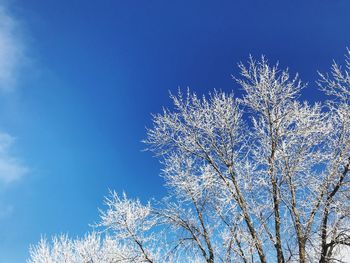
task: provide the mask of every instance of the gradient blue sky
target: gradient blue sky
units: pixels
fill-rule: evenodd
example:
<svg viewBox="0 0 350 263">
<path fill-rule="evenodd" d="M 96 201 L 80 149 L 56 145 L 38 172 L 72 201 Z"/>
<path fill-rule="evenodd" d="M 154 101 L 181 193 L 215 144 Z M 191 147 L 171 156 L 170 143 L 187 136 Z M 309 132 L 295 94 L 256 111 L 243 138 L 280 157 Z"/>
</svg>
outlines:
<svg viewBox="0 0 350 263">
<path fill-rule="evenodd" d="M 333 59 L 342 62 L 346 47 L 350 45 L 350 1 L 342 0 L 188 1 L 148 1 L 26 0 L 0 1 L 0 263 L 22 263 L 28 257 L 28 244 L 37 242 L 42 234 L 65 233 L 80 235 L 89 229 L 88 225 L 98 220 L 98 207 L 102 207 L 103 196 L 108 193 L 108 188 L 126 192 L 133 197 L 137 196 L 144 200 L 165 195 L 159 176 L 160 166 L 151 153 L 141 151 L 145 146 L 140 142 L 145 136 L 145 127 L 151 124 L 151 113 L 160 112 L 162 105 L 169 106 L 168 91 L 176 91 L 178 86 L 190 88 L 200 94 L 216 89 L 229 91 L 237 89 L 229 74 L 237 74 L 237 62 L 246 60 L 250 53 L 255 56 L 266 55 L 272 63 L 279 59 L 281 66 L 288 66 L 292 72 L 298 72 L 309 87 L 305 90 L 304 97 L 313 101 L 323 99 L 314 82 L 317 78 L 317 70 L 327 71 Z"/>
</svg>

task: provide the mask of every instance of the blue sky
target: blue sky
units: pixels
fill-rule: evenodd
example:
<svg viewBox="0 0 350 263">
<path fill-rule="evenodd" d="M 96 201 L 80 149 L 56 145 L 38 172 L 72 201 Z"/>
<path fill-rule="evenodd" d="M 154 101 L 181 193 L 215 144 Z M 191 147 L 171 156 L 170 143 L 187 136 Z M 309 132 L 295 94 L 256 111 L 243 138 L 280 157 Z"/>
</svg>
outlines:
<svg viewBox="0 0 350 263">
<path fill-rule="evenodd" d="M 323 99 L 314 82 L 317 78 L 317 70 L 327 71 L 333 59 L 341 62 L 346 49 L 350 44 L 350 18 L 348 14 L 350 2 L 346 0 L 254 1 L 148 1 L 24 0 L 0 0 L 0 262 L 21 263 L 28 257 L 28 244 L 37 242 L 41 235 L 49 236 L 55 233 L 68 233 L 73 236 L 89 231 L 88 225 L 98 220 L 98 207 L 103 207 L 102 201 L 109 188 L 118 191 L 126 191 L 128 195 L 146 200 L 153 197 L 158 198 L 165 194 L 159 174 L 160 166 L 151 153 L 141 151 L 145 146 L 140 142 L 145 136 L 145 127 L 151 125 L 151 113 L 156 113 L 169 104 L 168 92 L 188 87 L 200 94 L 216 89 L 239 92 L 230 75 L 237 74 L 237 62 L 246 60 L 249 54 L 256 56 L 263 54 L 273 63 L 279 60 L 282 67 L 288 66 L 292 72 L 299 72 L 303 81 L 310 83 L 303 98 L 315 101 Z"/>
</svg>

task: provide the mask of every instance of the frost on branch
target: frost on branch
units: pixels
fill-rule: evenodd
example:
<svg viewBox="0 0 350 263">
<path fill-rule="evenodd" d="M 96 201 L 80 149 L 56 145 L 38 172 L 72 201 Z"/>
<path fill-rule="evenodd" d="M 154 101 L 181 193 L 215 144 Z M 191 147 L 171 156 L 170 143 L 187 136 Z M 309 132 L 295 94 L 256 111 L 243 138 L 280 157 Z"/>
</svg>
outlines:
<svg viewBox="0 0 350 263">
<path fill-rule="evenodd" d="M 350 51 L 348 48 L 345 58 L 345 65 L 343 66 L 334 62 L 331 67 L 331 71 L 330 74 L 326 73 L 327 74 L 319 73 L 320 79 L 318 82 L 319 86 L 323 89 L 326 94 L 334 97 L 345 103 L 349 103 L 350 97 Z"/>
<path fill-rule="evenodd" d="M 153 262 L 152 252 L 148 248 L 154 240 L 154 234 L 148 232 L 157 224 L 157 218 L 151 215 L 151 209 L 150 204 L 142 205 L 139 200 L 129 200 L 124 192 L 122 197 L 120 198 L 116 192 L 112 192 L 109 198 L 104 199 L 108 208 L 106 212 L 101 211 L 101 222 L 99 226 L 103 227 L 111 233 L 116 240 L 120 240 L 127 244 L 129 250 L 131 250 L 140 261 Z"/>
<path fill-rule="evenodd" d="M 126 246 L 118 242 L 109 236 L 102 237 L 96 233 L 86 234 L 85 238 L 79 239 L 70 239 L 65 235 L 61 235 L 53 238 L 51 244 L 45 239 L 41 239 L 38 245 L 31 247 L 30 251 L 31 257 L 28 263 L 57 263 L 61 262 L 80 263 L 90 262 L 101 263 L 124 262 L 132 262 L 135 257 Z"/>
<path fill-rule="evenodd" d="M 153 127 L 147 130 L 146 144 L 149 150 L 161 158 L 162 173 L 168 193 L 162 200 L 144 204 L 137 199 L 131 199 L 113 192 L 105 199 L 106 209 L 100 212 L 99 233 L 92 233 L 81 239 L 71 239 L 66 236 L 55 237 L 50 243 L 43 240 L 31 249 L 30 263 L 53 262 L 231 262 L 279 262 L 313 262 L 326 263 L 346 261 L 345 252 L 350 245 L 350 69 L 348 57 L 344 69 L 334 62 L 330 75 L 320 74 L 319 84 L 329 100 L 312 104 L 300 100 L 300 95 L 305 86 L 297 76 L 291 77 L 288 71 L 279 69 L 277 65 L 271 66 L 263 56 L 260 62 L 250 58 L 247 64 L 239 64 L 241 77 L 234 77 L 235 83 L 243 89 L 243 95 L 237 99 L 232 93 L 215 91 L 207 96 L 199 96 L 189 91 L 170 96 L 175 107 L 153 116 Z"/>
</svg>

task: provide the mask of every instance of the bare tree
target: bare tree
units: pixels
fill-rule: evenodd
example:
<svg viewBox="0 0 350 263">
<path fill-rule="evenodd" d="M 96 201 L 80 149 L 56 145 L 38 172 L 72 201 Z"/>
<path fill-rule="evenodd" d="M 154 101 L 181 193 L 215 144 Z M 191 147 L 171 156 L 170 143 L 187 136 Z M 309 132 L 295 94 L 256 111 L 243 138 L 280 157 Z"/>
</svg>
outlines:
<svg viewBox="0 0 350 263">
<path fill-rule="evenodd" d="M 247 64 L 239 64 L 241 76 L 232 78 L 244 91 L 240 98 L 217 90 L 207 96 L 200 97 L 189 91 L 170 96 L 175 106 L 153 116 L 153 127 L 147 130 L 146 146 L 159 157 L 163 165 L 162 174 L 169 194 L 163 200 L 143 205 L 137 200 L 130 200 L 125 195 L 121 198 L 114 192 L 106 199 L 107 211 L 101 211 L 101 234 L 94 234 L 79 241 L 70 240 L 66 237 L 56 238 L 51 245 L 44 241 L 33 247 L 30 262 L 52 262 L 43 258 L 53 258 L 53 262 L 228 262 L 302 262 L 339 262 L 341 253 L 345 246 L 350 246 L 350 62 L 347 57 L 345 69 L 334 63 L 330 74 L 320 74 L 319 85 L 328 97 L 327 101 L 312 104 L 300 101 L 300 95 L 305 86 L 297 76 L 291 77 L 288 70 L 280 70 L 277 64 L 271 67 L 264 57 L 257 62 L 251 56 Z M 110 245 L 108 255 L 115 255 L 105 261 L 105 243 Z M 95 249 L 84 249 L 92 245 Z M 68 261 L 61 255 L 68 255 Z"/>
</svg>

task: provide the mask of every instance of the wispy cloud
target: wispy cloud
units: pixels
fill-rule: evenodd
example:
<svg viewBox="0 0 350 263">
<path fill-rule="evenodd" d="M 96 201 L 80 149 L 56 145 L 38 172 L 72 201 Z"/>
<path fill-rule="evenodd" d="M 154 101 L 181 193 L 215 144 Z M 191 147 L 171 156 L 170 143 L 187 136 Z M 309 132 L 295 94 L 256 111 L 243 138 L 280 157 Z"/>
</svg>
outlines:
<svg viewBox="0 0 350 263">
<path fill-rule="evenodd" d="M 22 68 L 27 61 L 24 50 L 23 38 L 21 32 L 21 28 L 20 24 L 14 16 L 9 13 L 4 2 L 0 0 L 0 96 L 4 96 L 3 91 L 14 91 L 19 79 Z M 9 134 L 0 131 L 0 184 L 7 184 L 18 180 L 28 172 L 28 168 L 22 164 L 22 161 L 13 154 L 13 147 L 15 142 L 15 138 Z M 0 127 L 2 131 L 5 127 Z M 3 99 L 7 99 L 6 95 Z"/>
<path fill-rule="evenodd" d="M 19 179 L 23 176 L 28 172 L 28 168 L 24 165 L 23 165 L 21 160 L 15 157 L 11 153 L 11 149 L 16 139 L 10 135 L 6 133 L 0 133 L 0 181 L 4 183 L 10 183 Z"/>
<path fill-rule="evenodd" d="M 13 90 L 16 85 L 20 69 L 25 62 L 24 48 L 20 34 L 20 28 L 17 21 L 7 11 L 0 3 L 0 91 L 6 91 Z"/>
</svg>

